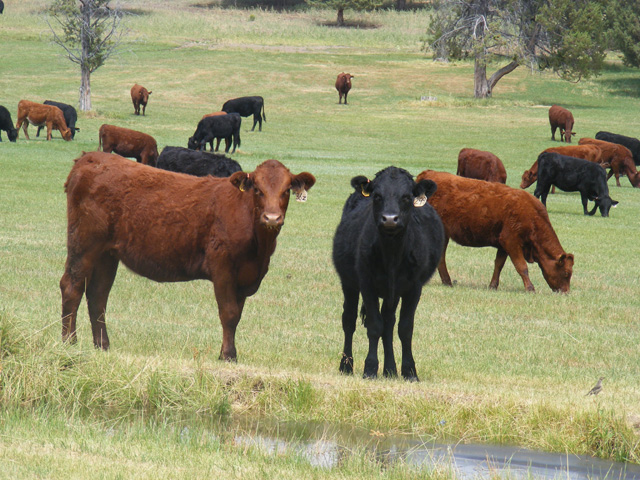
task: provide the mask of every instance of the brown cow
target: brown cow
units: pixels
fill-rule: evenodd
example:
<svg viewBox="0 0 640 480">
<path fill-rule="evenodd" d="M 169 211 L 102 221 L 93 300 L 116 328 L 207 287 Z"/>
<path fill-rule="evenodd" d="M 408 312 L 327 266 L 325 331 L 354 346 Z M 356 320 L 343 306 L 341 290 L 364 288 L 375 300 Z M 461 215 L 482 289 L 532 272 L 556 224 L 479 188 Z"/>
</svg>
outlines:
<svg viewBox="0 0 640 480">
<path fill-rule="evenodd" d="M 142 114 L 145 115 L 146 107 L 149 99 L 149 95 L 153 92 L 146 89 L 146 88 L 136 83 L 131 89 L 131 96 L 134 108 L 135 115 L 140 115 L 140 108 L 142 105 Z"/>
<path fill-rule="evenodd" d="M 475 247 L 491 246 L 498 249 L 490 288 L 497 289 L 499 284 L 499 276 L 508 256 L 523 280 L 526 291 L 536 291 L 529 278 L 527 263 L 538 263 L 545 279 L 553 291 L 569 292 L 574 256 L 564 251 L 552 227 L 546 210 L 540 201 L 527 192 L 496 183 L 464 178 L 447 173 L 426 170 L 417 177 L 416 182 L 425 179 L 433 180 L 437 185 L 437 190 L 428 200 L 440 216 L 445 228 L 445 245 L 438 269 L 442 282 L 447 285 L 453 285 L 446 266 L 446 249 L 450 238 L 460 245 Z"/>
<path fill-rule="evenodd" d="M 457 175 L 464 177 L 488 181 L 492 182 L 505 183 L 507 177 L 506 170 L 501 160 L 491 152 L 478 150 L 470 148 L 464 148 L 459 152 L 458 161 Z"/>
<path fill-rule="evenodd" d="M 615 175 L 617 187 L 621 186 L 619 179 L 620 175 L 627 175 L 632 186 L 636 188 L 640 188 L 640 174 L 637 170 L 634 162 L 632 152 L 626 147 L 622 145 L 606 141 L 589 138 L 581 138 L 578 144 L 586 146 L 594 146 L 600 149 L 603 164 L 605 162 L 609 164 L 610 168 L 607 178 L 607 180 L 613 175 Z"/>
<path fill-rule="evenodd" d="M 351 80 L 354 76 L 348 73 L 341 72 L 343 73 L 338 74 L 336 81 L 335 86 L 339 94 L 339 104 L 341 103 L 344 95 L 344 104 L 347 105 L 347 95 L 350 90 L 352 85 Z"/>
<path fill-rule="evenodd" d="M 155 166 L 159 155 L 156 140 L 150 135 L 137 131 L 107 124 L 103 124 L 100 128 L 99 133 L 99 147 L 103 152 L 110 153 L 114 152 L 124 157 L 131 157 L 136 159 L 140 163 L 147 165 Z"/>
<path fill-rule="evenodd" d="M 574 124 L 574 119 L 572 113 L 566 109 L 557 105 L 553 105 L 549 110 L 549 119 L 552 135 L 552 140 L 555 140 L 555 132 L 558 127 L 560 130 L 560 141 L 564 141 L 571 144 L 571 136 L 577 134 L 572 131 Z"/>
<path fill-rule="evenodd" d="M 237 172 L 228 178 L 198 177 L 160 170 L 135 163 L 113 154 L 90 152 L 76 159 L 65 185 L 68 221 L 67 240 L 68 257 L 60 284 L 62 299 L 62 341 L 76 342 L 77 311 L 85 289 L 95 347 L 107 350 L 109 346 L 105 317 L 107 301 L 120 261 L 136 273 L 158 282 L 172 282 L 205 279 L 212 281 L 223 331 L 220 359 L 236 360 L 235 333 L 247 297 L 255 294 L 268 270 L 270 258 L 276 247 L 276 240 L 284 221 L 291 189 L 302 202 L 315 182 L 314 176 L 306 172 L 294 175 L 277 160 L 266 160 L 251 173 Z"/>
<path fill-rule="evenodd" d="M 582 159 L 601 164 L 605 169 L 608 165 L 604 164 L 601 154 L 601 150 L 590 145 L 580 145 L 576 146 L 551 147 L 543 151 L 545 152 L 550 152 Z M 538 167 L 538 160 L 536 159 L 531 168 L 523 173 L 521 181 L 520 188 L 525 189 L 537 181 Z M 553 187 L 553 192 L 555 192 L 555 187 Z"/>
<path fill-rule="evenodd" d="M 71 141 L 72 137 L 72 131 L 67 127 L 62 110 L 55 106 L 46 105 L 26 100 L 21 100 L 18 104 L 18 112 L 16 128 L 18 132 L 22 125 L 26 140 L 30 139 L 27 131 L 29 123 L 37 127 L 46 125 L 47 129 L 47 140 L 52 140 L 52 130 L 59 130 L 64 140 Z"/>
</svg>

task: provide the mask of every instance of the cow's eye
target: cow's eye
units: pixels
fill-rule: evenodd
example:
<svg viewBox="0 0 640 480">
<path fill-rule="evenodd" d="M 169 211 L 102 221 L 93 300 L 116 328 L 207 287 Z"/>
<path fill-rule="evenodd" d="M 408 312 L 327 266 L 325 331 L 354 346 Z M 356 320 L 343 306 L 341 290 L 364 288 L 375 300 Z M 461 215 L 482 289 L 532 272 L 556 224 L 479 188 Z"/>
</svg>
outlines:
<svg viewBox="0 0 640 480">
<path fill-rule="evenodd" d="M 404 195 L 401 200 L 404 205 L 409 205 L 413 203 L 413 200 L 411 196 L 409 195 Z"/>
<path fill-rule="evenodd" d="M 260 189 L 256 188 L 253 190 L 255 190 L 255 194 L 259 197 L 263 197 L 264 195 L 262 191 Z"/>
<path fill-rule="evenodd" d="M 285 190 L 281 195 L 282 198 L 285 198 L 289 196 L 290 195 L 290 191 L 289 190 Z"/>
<path fill-rule="evenodd" d="M 383 199 L 382 200 L 382 195 L 375 193 L 373 197 L 373 199 L 375 203 L 381 203 Z"/>
</svg>

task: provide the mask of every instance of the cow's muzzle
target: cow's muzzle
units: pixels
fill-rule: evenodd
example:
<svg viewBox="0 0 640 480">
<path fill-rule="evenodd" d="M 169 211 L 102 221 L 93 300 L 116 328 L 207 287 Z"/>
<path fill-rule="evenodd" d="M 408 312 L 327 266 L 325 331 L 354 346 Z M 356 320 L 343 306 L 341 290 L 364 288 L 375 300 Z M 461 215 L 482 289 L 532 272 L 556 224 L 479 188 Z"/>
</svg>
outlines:
<svg viewBox="0 0 640 480">
<path fill-rule="evenodd" d="M 281 214 L 266 213 L 266 212 L 261 215 L 261 223 L 268 228 L 280 228 L 283 224 L 284 220 L 284 216 Z"/>
</svg>

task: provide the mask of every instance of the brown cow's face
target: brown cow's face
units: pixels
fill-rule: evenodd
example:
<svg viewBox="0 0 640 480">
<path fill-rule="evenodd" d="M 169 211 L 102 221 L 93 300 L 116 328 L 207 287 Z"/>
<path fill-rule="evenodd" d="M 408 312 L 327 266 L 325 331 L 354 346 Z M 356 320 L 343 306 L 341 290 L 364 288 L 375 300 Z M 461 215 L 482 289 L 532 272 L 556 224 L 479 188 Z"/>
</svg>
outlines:
<svg viewBox="0 0 640 480">
<path fill-rule="evenodd" d="M 64 140 L 69 141 L 73 140 L 72 139 L 72 132 L 71 130 L 67 128 L 66 130 L 61 131 L 62 136 Z"/>
<path fill-rule="evenodd" d="M 564 253 L 555 259 L 550 259 L 546 262 L 540 264 L 543 275 L 551 289 L 555 292 L 568 293 L 570 289 L 570 283 L 574 262 L 574 255 Z"/>
<path fill-rule="evenodd" d="M 525 189 L 532 185 L 536 180 L 537 176 L 529 170 L 527 170 L 523 173 L 522 178 L 522 180 L 520 186 L 521 189 Z"/>
</svg>

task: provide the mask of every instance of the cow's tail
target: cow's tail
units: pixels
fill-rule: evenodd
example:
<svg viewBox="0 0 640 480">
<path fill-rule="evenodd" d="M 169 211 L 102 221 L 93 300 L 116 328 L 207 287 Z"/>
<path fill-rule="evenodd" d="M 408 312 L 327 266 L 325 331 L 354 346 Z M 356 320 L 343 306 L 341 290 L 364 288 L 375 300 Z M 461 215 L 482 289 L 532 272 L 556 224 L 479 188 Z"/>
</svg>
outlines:
<svg viewBox="0 0 640 480">
<path fill-rule="evenodd" d="M 102 142 L 103 144 L 102 139 L 102 133 L 100 130 L 99 135 L 99 146 L 98 151 L 102 151 L 102 145 L 103 147 Z"/>
<path fill-rule="evenodd" d="M 262 117 L 265 122 L 267 121 L 265 111 L 264 104 L 263 102 L 262 109 Z"/>
</svg>

